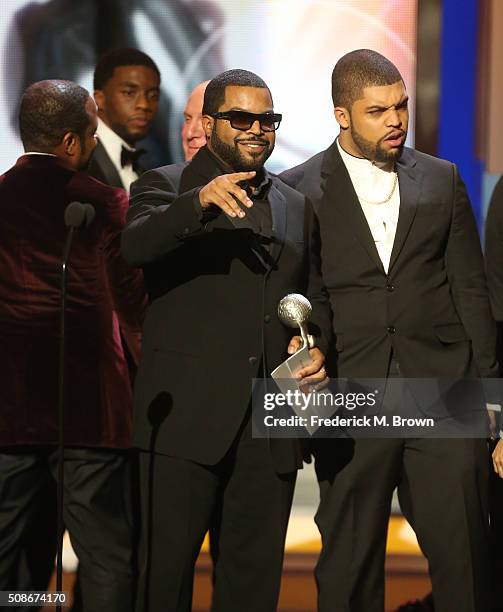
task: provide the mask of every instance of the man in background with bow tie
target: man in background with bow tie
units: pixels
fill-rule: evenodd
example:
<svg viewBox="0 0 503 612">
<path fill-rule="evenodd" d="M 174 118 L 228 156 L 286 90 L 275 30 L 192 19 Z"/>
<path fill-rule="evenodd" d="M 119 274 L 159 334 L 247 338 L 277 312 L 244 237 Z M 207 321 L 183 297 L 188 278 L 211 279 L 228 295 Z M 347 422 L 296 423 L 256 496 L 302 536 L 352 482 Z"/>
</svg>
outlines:
<svg viewBox="0 0 503 612">
<path fill-rule="evenodd" d="M 132 182 L 137 180 L 142 171 L 139 158 L 146 151 L 136 148 L 136 143 L 146 137 L 152 125 L 158 109 L 160 92 L 160 72 L 153 60 L 146 54 L 134 48 L 120 48 L 112 51 L 101 57 L 96 66 L 94 74 L 94 95 L 98 108 L 98 144 L 92 158 L 88 171 L 90 175 L 105 183 L 115 187 L 121 187 L 128 191 Z"/>
<path fill-rule="evenodd" d="M 160 91 L 160 72 L 154 61 L 146 54 L 135 48 L 118 48 L 104 55 L 99 59 L 94 72 L 94 96 L 98 109 L 98 143 L 89 164 L 88 173 L 95 178 L 111 186 L 123 188 L 129 193 L 131 183 L 139 178 L 142 170 L 139 158 L 146 151 L 136 148 L 136 143 L 146 137 L 152 125 L 158 110 Z M 139 359 L 138 347 L 141 345 L 136 336 L 131 337 L 132 332 L 121 327 L 121 334 L 131 376 L 133 381 Z"/>
</svg>

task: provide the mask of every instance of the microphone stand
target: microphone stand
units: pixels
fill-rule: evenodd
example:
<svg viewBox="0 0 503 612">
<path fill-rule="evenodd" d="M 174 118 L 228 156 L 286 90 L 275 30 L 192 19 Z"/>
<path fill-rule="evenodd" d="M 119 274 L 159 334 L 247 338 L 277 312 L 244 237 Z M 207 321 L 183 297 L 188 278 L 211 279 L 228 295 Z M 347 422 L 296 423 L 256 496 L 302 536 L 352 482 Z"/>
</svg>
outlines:
<svg viewBox="0 0 503 612">
<path fill-rule="evenodd" d="M 65 377 L 65 324 L 67 281 L 67 266 L 75 228 L 71 226 L 67 234 L 61 267 L 60 294 L 59 346 L 58 411 L 57 481 L 57 548 L 56 571 L 56 591 L 62 592 L 62 561 L 64 528 L 63 511 L 64 483 L 64 435 L 63 431 L 64 421 Z M 57 612 L 62 612 L 61 602 L 58 598 Z"/>
</svg>

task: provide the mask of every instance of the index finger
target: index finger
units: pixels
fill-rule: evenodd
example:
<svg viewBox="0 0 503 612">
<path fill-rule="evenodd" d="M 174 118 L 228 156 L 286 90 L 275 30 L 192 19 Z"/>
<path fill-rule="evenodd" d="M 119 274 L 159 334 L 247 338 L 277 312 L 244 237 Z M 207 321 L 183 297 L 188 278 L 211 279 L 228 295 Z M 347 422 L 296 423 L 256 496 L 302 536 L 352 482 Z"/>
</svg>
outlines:
<svg viewBox="0 0 503 612">
<path fill-rule="evenodd" d="M 235 183 L 253 178 L 256 174 L 256 172 L 254 171 L 250 171 L 246 172 L 241 172 L 228 174 L 227 177 L 229 180 Z"/>
</svg>

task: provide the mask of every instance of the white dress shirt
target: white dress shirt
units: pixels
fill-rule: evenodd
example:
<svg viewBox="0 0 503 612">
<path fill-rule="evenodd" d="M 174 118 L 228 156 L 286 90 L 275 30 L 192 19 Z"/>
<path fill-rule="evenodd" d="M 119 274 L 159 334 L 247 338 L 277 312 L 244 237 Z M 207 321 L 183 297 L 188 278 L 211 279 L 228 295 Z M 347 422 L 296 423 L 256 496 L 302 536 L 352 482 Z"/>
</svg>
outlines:
<svg viewBox="0 0 503 612">
<path fill-rule="evenodd" d="M 131 164 L 122 167 L 121 162 L 121 152 L 123 147 L 131 151 L 136 149 L 126 142 L 99 118 L 98 120 L 97 137 L 102 144 L 115 167 L 123 184 L 124 189 L 129 192 L 131 183 L 138 179 L 138 175 L 133 169 Z"/>
<path fill-rule="evenodd" d="M 378 163 L 372 162 L 364 158 L 359 158 L 351 155 L 345 151 L 337 140 L 338 149 L 349 174 L 356 193 L 365 216 L 385 271 L 388 272 L 389 264 L 398 222 L 400 203 L 399 187 L 396 173 L 383 170 Z"/>
</svg>

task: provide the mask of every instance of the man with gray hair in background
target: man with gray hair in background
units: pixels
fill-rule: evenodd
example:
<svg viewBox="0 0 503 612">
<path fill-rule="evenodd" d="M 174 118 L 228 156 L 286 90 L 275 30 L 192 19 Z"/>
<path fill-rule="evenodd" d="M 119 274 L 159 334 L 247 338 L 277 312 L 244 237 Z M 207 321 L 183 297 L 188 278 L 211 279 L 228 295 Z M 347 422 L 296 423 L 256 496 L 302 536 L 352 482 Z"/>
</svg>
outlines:
<svg viewBox="0 0 503 612">
<path fill-rule="evenodd" d="M 182 144 L 185 161 L 190 161 L 201 147 L 206 144 L 206 139 L 202 123 L 202 113 L 204 97 L 204 93 L 209 81 L 203 81 L 194 88 L 189 97 L 183 112 L 184 117 L 184 121 L 181 132 Z"/>
</svg>

